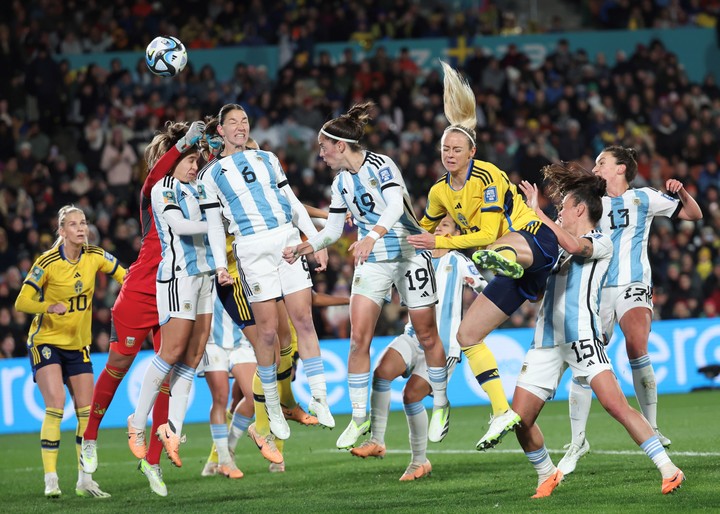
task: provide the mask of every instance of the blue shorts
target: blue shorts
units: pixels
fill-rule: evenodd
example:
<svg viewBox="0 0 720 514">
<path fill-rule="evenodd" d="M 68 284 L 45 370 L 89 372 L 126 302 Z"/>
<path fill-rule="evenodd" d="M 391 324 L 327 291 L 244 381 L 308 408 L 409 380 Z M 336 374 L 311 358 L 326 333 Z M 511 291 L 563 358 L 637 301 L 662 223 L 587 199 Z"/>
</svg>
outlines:
<svg viewBox="0 0 720 514">
<path fill-rule="evenodd" d="M 526 239 L 533 253 L 533 264 L 526 269 L 522 277 L 518 279 L 514 279 L 500 275 L 496 275 L 485 288 L 482 293 L 507 315 L 511 316 L 515 310 L 527 300 L 537 301 L 542 298 L 546 285 L 547 280 L 558 258 L 558 241 L 553 231 L 543 223 L 535 223 L 517 232 Z"/>
<path fill-rule="evenodd" d="M 78 350 L 69 350 L 63 349 L 47 344 L 30 347 L 28 355 L 30 359 L 33 375 L 33 380 L 35 381 L 36 372 L 47 365 L 56 364 L 60 365 L 62 371 L 63 383 L 66 383 L 69 377 L 86 373 L 93 373 L 92 363 L 90 359 L 90 347 L 88 346 Z"/>
<path fill-rule="evenodd" d="M 232 286 L 221 286 L 216 277 L 215 282 L 215 290 L 219 299 L 222 303 L 225 310 L 231 318 L 241 329 L 255 324 L 254 314 L 247 299 L 247 295 L 244 289 L 242 280 L 234 277 Z"/>
</svg>

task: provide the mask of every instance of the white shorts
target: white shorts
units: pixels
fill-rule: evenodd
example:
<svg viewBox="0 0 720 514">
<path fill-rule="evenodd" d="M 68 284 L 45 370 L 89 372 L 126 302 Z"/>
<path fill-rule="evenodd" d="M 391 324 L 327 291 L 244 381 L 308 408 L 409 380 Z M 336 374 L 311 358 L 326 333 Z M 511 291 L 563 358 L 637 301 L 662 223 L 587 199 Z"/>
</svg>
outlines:
<svg viewBox="0 0 720 514">
<path fill-rule="evenodd" d="M 527 390 L 537 396 L 544 401 L 548 401 L 553 398 L 561 378 L 567 366 L 571 368 L 572 375 L 580 384 L 590 384 L 593 378 L 603 371 L 613 371 L 603 343 L 597 340 L 587 340 L 563 344 L 552 347 L 529 349 L 517 380 L 517 386 Z"/>
<path fill-rule="evenodd" d="M 292 224 L 287 224 L 277 228 L 252 235 L 236 237 L 234 247 L 236 258 L 243 271 L 245 282 L 244 288 L 251 303 L 275 299 L 305 289 L 313 287 L 308 264 L 304 256 L 299 259 L 292 265 L 287 263 L 282 256 L 284 248 L 302 243 L 299 232 Z"/>
<path fill-rule="evenodd" d="M 429 252 L 424 252 L 409 259 L 381 262 L 367 262 L 355 268 L 351 294 L 364 296 L 372 300 L 380 306 L 384 305 L 385 299 L 394 284 L 403 303 L 410 309 L 414 309 L 431 306 L 437 303 L 437 288 L 434 270 Z"/>
<path fill-rule="evenodd" d="M 177 318 L 195 320 L 197 315 L 213 313 L 213 303 L 214 275 L 206 273 L 198 275 L 179 277 L 166 282 L 156 282 L 156 295 L 159 324 L 163 325 L 168 322 L 170 318 Z"/>
<path fill-rule="evenodd" d="M 378 362 L 382 361 L 382 356 L 391 348 L 398 352 L 404 361 L 406 369 L 402 376 L 407 379 L 412 375 L 416 375 L 430 384 L 427 368 L 424 351 L 420 344 L 416 338 L 403 333 L 394 338 L 384 351 Z M 446 361 L 447 377 L 449 382 L 456 365 L 459 361 L 459 357 L 448 357 Z"/>
<path fill-rule="evenodd" d="M 205 351 L 197 370 L 197 375 L 201 377 L 207 372 L 230 372 L 235 365 L 242 364 L 256 364 L 256 358 L 253 348 L 247 340 L 242 340 L 241 344 L 235 348 L 224 348 L 215 344 L 210 344 L 206 345 Z"/>
<path fill-rule="evenodd" d="M 648 309 L 652 312 L 653 308 L 652 295 L 652 287 L 637 281 L 628 285 L 606 287 L 601 290 L 600 317 L 603 329 L 607 338 L 606 343 L 609 343 L 614 331 L 615 326 L 629 310 L 638 307 L 643 307 Z"/>
</svg>

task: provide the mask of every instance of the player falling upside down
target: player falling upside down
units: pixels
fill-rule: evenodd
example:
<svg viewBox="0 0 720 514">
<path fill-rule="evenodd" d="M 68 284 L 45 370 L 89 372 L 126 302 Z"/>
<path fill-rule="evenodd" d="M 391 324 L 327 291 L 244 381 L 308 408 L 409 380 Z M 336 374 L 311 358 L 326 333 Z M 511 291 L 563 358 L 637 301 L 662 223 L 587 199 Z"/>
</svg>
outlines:
<svg viewBox="0 0 720 514">
<path fill-rule="evenodd" d="M 158 319 L 156 293 L 156 273 L 162 256 L 160 242 L 152 215 L 151 200 L 151 191 L 154 185 L 167 175 L 186 150 L 196 144 L 202 135 L 204 124 L 196 122 L 188 128 L 187 124 L 168 122 L 162 131 L 156 134 L 145 151 L 145 160 L 150 171 L 142 186 L 140 202 L 140 220 L 143 234 L 138 258 L 129 268 L 120 292 L 113 306 L 110 345 L 108 360 L 95 385 L 88 424 L 83 435 L 81 460 L 85 471 L 92 474 L 98 468 L 97 443 L 99 426 L 114 397 L 116 391 L 142 346 L 148 334 L 152 331 L 155 353 L 160 350 L 160 327 Z M 152 492 L 165 497 L 167 492 L 159 463 L 163 445 L 155 438 L 151 438 L 146 457 L 139 462 L 139 470 L 148 478 Z M 167 422 L 168 394 L 168 384 L 164 383 L 153 406 L 153 421 L 151 433 L 155 433 L 160 425 Z"/>
<path fill-rule="evenodd" d="M 447 432 L 450 408 L 446 393 L 447 379 L 444 350 L 435 323 L 436 284 L 429 252 L 415 250 L 406 240 L 407 235 L 420 233 L 420 229 L 411 206 L 403 178 L 396 164 L 387 156 L 364 150 L 359 143 L 370 117 L 371 102 L 352 106 L 346 114 L 325 123 L 318 136 L 320 155 L 333 170 L 339 171 L 332 183 L 332 197 L 327 224 L 320 233 L 301 244 L 288 247 L 284 252 L 285 259 L 291 263 L 303 256 L 326 247 L 338 240 L 342 234 L 347 210 L 351 212 L 358 229 L 358 240 L 348 248 L 354 254 L 355 266 L 350 305 L 351 332 L 348 365 L 349 394 L 353 410 L 351 422 L 337 440 L 336 446 L 341 449 L 353 447 L 361 435 L 368 432 L 370 427 L 367 411 L 367 404 L 370 369 L 370 346 L 385 297 L 394 285 L 408 309 L 418 340 L 423 347 L 428 367 L 428 376 L 434 393 L 433 412 L 429 428 L 429 439 L 435 442 L 442 440 Z"/>
<path fill-rule="evenodd" d="M 444 132 L 441 142 L 442 163 L 448 172 L 430 189 L 425 215 L 419 222 L 429 232 L 449 213 L 463 231 L 463 235 L 438 237 L 428 232 L 408 237 L 408 241 L 418 249 L 448 248 L 452 249 L 481 248 L 472 258 L 480 267 L 494 270 L 497 275 L 471 305 L 458 330 L 457 339 L 476 379 L 490 399 L 493 414 L 487 431 L 477 443 L 477 450 L 492 448 L 519 423 L 519 417 L 509 406 L 500 378 L 495 357 L 484 342 L 485 338 L 513 314 L 526 300 L 537 301 L 542 297 L 547 277 L 557 257 L 557 238 L 526 204 L 504 172 L 491 163 L 474 159 L 475 152 L 476 102 L 473 90 L 455 69 L 442 62 L 444 70 L 444 107 L 446 116 L 451 124 Z"/>
<path fill-rule="evenodd" d="M 544 299 L 538 315 L 532 346 L 525 358 L 514 393 L 513 408 L 521 417 L 521 425 L 516 430 L 517 439 L 538 475 L 538 484 L 534 498 L 548 497 L 563 479 L 563 472 L 555 467 L 544 444 L 544 438 L 536 420 L 546 401 L 553 398 L 563 372 L 569 367 L 575 380 L 590 386 L 607 412 L 623 425 L 633 439 L 653 461 L 662 475 L 661 493 L 668 494 L 679 488 L 686 477 L 671 461 L 650 424 L 641 414 L 629 405 L 621 390 L 605 351 L 600 314 L 600 291 L 611 263 L 613 244 L 610 237 L 595 229 L 603 212 L 602 198 L 606 190 L 606 181 L 572 163 L 568 165 L 549 165 L 542 170 L 553 197 L 562 199 L 557 226 L 538 207 L 536 186 L 524 181 L 520 187 L 537 214 L 556 234 L 562 250 L 558 262 L 549 278 Z"/>
<path fill-rule="evenodd" d="M 371 396 L 371 438 L 351 450 L 352 454 L 359 457 L 384 457 L 386 450 L 384 440 L 391 400 L 391 382 L 399 376 L 410 377 L 403 390 L 403 402 L 409 430 L 409 436 L 412 458 L 400 481 L 416 480 L 430 474 L 432 467 L 426 456 L 428 436 L 428 417 L 421 400 L 432 392 L 427 373 L 427 366 L 422 348 L 416 338 L 412 324 L 408 323 L 403 334 L 396 337 L 384 351 L 374 372 Z M 448 381 L 460 359 L 461 351 L 456 338 L 456 333 L 462 318 L 462 303 L 463 286 L 468 285 L 479 292 L 488 284 L 470 260 L 459 252 L 446 249 L 434 249 L 432 253 L 432 264 L 435 270 L 439 299 L 436 314 L 439 332 L 447 357 Z M 460 230 L 451 217 L 447 215 L 436 228 L 434 234 L 441 237 L 446 234 L 459 235 Z"/>
<path fill-rule="evenodd" d="M 29 331 L 28 346 L 33 378 L 38 385 L 45 404 L 45 414 L 41 429 L 41 452 L 45 477 L 45 497 L 56 498 L 61 496 L 57 472 L 57 461 L 60 442 L 60 430 L 65 402 L 65 384 L 70 391 L 78 421 L 76 432 L 78 464 L 77 496 L 107 498 L 111 495 L 103 492 L 92 478 L 92 474 L 83 471 L 81 461 L 81 438 L 87 425 L 93 388 L 93 370 L 89 354 L 91 340 L 92 306 L 96 274 L 103 271 L 122 284 L 126 271 L 113 256 L 98 247 L 87 244 L 87 222 L 83 211 L 73 206 L 65 206 L 58 212 L 58 238 L 52 248 L 38 257 L 25 280 L 15 303 L 16 310 L 35 315 Z"/>
<path fill-rule="evenodd" d="M 657 414 L 657 390 L 655 376 L 648 352 L 648 341 L 653 313 L 651 268 L 648 256 L 647 245 L 652 219 L 663 216 L 692 221 L 702 219 L 702 213 L 697 203 L 678 180 L 668 179 L 665 185 L 669 193 L 678 194 L 678 200 L 649 187 L 636 189 L 629 186 L 637 174 L 636 151 L 631 148 L 612 146 L 605 149 L 598 155 L 593 172 L 607 181 L 607 195 L 603 197 L 603 215 L 600 221 L 600 228 L 612 238 L 615 251 L 603 290 L 600 314 L 607 341 L 611 338 L 617 322 L 623 333 L 633 379 L 635 394 L 643 414 L 654 429 L 663 446 L 670 447 L 671 441 L 658 431 Z M 590 389 L 572 381 L 569 402 L 572 437 L 567 453 L 559 465 L 565 474 L 572 473 L 580 457 L 589 452 L 589 444 L 585 437 L 585 430 L 593 396 Z"/>
</svg>

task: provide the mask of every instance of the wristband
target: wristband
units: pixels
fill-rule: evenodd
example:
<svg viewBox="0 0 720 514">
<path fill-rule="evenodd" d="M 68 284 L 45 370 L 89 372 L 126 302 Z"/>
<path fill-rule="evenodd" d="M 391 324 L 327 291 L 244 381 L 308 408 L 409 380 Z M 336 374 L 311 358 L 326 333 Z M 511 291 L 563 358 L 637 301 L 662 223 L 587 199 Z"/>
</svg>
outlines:
<svg viewBox="0 0 720 514">
<path fill-rule="evenodd" d="M 371 238 L 375 241 L 376 241 L 381 237 L 380 234 L 373 230 L 370 230 L 366 236 Z"/>
</svg>

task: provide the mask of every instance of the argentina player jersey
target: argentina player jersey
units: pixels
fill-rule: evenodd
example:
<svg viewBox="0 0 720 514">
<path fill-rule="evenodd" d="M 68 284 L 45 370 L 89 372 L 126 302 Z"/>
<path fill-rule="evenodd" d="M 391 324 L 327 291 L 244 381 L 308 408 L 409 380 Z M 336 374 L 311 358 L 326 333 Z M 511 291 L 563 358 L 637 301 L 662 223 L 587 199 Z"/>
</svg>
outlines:
<svg viewBox="0 0 720 514">
<path fill-rule="evenodd" d="M 413 211 L 405 184 L 399 169 L 389 157 L 373 153 L 368 151 L 358 173 L 354 174 L 346 170 L 341 171 L 335 178 L 332 185 L 332 199 L 330 209 L 332 213 L 346 208 L 351 211 L 358 227 L 358 238 L 363 238 L 377 223 L 387 206 L 383 192 L 392 187 L 401 187 L 403 192 L 403 213 L 387 234 L 378 240 L 368 258 L 368 262 L 379 262 L 410 257 L 422 252 L 412 247 L 407 241 L 407 236 L 421 233 L 420 227 Z"/>
<path fill-rule="evenodd" d="M 257 150 L 247 150 L 222 158 L 216 163 L 205 168 L 199 176 L 199 180 L 203 185 L 211 202 L 218 201 L 224 218 L 228 221 L 228 233 L 246 236 L 276 228 L 291 222 L 293 217 L 291 203 L 281 189 L 288 181 L 277 158 L 273 153 Z"/>
<path fill-rule="evenodd" d="M 682 207 L 679 201 L 652 188 L 646 187 L 637 189 L 628 189 L 623 195 L 616 197 L 603 196 L 603 215 L 600 222 L 600 227 L 604 233 L 611 236 L 614 249 L 614 255 L 608 271 L 606 286 L 619 286 L 637 282 L 651 285 L 651 271 L 647 251 L 647 247 L 652 218 L 656 216 L 674 216 Z"/>
<path fill-rule="evenodd" d="M 602 329 L 599 315 L 600 293 L 613 253 L 613 246 L 609 236 L 597 231 L 581 236 L 591 240 L 593 244 L 593 254 L 587 258 L 567 254 L 563 251 L 547 283 L 545 294 L 538 317 L 533 342 L 533 348 L 548 347 L 584 340 L 602 340 Z"/>
<path fill-rule="evenodd" d="M 183 276 L 191 276 L 213 271 L 215 266 L 212 254 L 209 249 L 207 234 L 179 235 L 172 230 L 163 214 L 172 209 L 177 209 L 182 212 L 185 219 L 196 221 L 205 221 L 205 217 L 200 208 L 200 200 L 202 188 L 195 183 L 184 183 L 168 175 L 154 186 L 151 193 L 151 202 L 153 215 L 161 243 L 162 260 L 158 268 L 157 281 L 164 282 Z"/>
</svg>

